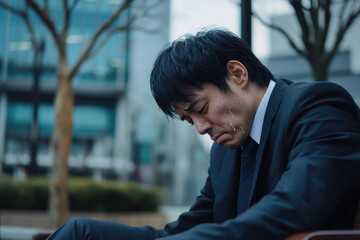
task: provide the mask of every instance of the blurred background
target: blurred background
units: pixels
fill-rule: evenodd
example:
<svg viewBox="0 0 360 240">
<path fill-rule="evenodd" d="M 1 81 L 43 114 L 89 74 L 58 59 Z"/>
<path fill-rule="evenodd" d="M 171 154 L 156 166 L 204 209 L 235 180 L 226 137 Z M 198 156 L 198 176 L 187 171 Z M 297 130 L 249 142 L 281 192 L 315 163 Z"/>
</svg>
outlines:
<svg viewBox="0 0 360 240">
<path fill-rule="evenodd" d="M 208 136 L 199 136 L 193 127 L 179 121 L 166 118 L 158 108 L 151 94 L 149 80 L 154 61 L 159 51 L 170 42 L 186 33 L 193 33 L 206 26 L 224 26 L 240 36 L 241 30 L 241 0 L 152 0 L 147 6 L 144 0 L 134 0 L 110 26 L 126 26 L 114 34 L 110 33 L 97 41 L 92 50 L 91 56 L 87 57 L 71 80 L 74 97 L 72 141 L 68 162 L 69 179 L 84 180 L 96 183 L 137 183 L 136 187 L 146 190 L 156 187 L 157 201 L 153 210 L 165 216 L 165 221 L 174 220 L 179 211 L 186 209 L 193 203 L 206 179 L 211 142 Z M 0 182 L 3 186 L 2 191 L 14 180 L 22 186 L 31 179 L 40 178 L 50 180 L 53 174 L 54 156 L 52 141 L 56 120 L 54 100 L 59 83 L 57 73 L 60 52 L 52 34 L 33 9 L 28 16 L 34 28 L 31 35 L 22 15 L 10 10 L 26 8 L 25 0 L 2 0 L 0 11 L 0 28 L 2 35 L 0 39 Z M 291 47 L 287 38 L 261 23 L 257 17 L 252 17 L 251 45 L 254 52 L 277 77 L 287 78 L 293 81 L 314 81 L 310 64 Z M 83 0 L 79 1 L 68 1 L 75 4 L 65 41 L 68 66 L 74 66 L 94 35 L 94 33 L 125 0 Z M 343 85 L 360 104 L 360 22 L 356 17 L 344 36 L 328 69 L 328 80 Z M 301 32 L 292 7 L 287 0 L 252 0 L 252 9 L 266 22 L 282 27 L 301 46 Z M 65 25 L 62 1 L 49 1 L 48 6 L 41 1 L 34 1 L 47 8 L 57 32 Z M 4 225 L 17 225 L 9 220 L 9 210 L 29 211 L 32 207 L 6 205 L 5 199 L 0 207 L 0 223 L 4 235 Z M 335 18 L 330 26 L 328 36 L 331 45 L 339 34 L 334 26 L 338 23 Z M 70 188 L 70 209 L 74 209 L 71 190 L 77 192 L 82 187 Z M 48 194 L 45 199 L 40 210 L 48 209 Z M 341 11 L 341 5 L 331 7 L 335 11 Z M 120 210 L 127 212 L 134 210 L 130 208 Z M 95 210 L 107 209 L 103 206 Z"/>
</svg>

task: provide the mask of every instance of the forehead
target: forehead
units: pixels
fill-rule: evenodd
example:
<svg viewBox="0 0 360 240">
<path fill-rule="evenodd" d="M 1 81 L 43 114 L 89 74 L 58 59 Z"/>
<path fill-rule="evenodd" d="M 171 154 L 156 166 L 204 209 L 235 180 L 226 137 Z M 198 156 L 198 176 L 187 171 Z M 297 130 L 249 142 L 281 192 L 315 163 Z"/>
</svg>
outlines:
<svg viewBox="0 0 360 240">
<path fill-rule="evenodd" d="M 201 88 L 193 88 L 189 91 L 190 93 L 188 98 L 187 96 L 188 101 L 180 102 L 174 104 L 174 108 L 176 112 L 179 116 L 182 116 L 187 114 L 199 103 L 203 101 L 205 101 L 212 96 L 220 94 L 217 92 L 221 90 L 216 86 L 215 85 L 210 83 L 206 83 L 201 86 Z"/>
<path fill-rule="evenodd" d="M 175 106 L 175 110 L 178 115 L 180 118 L 185 115 L 188 114 L 189 110 L 192 107 L 190 106 L 195 104 L 195 101 L 191 101 L 189 102 L 185 102 L 177 103 Z"/>
<path fill-rule="evenodd" d="M 198 103 L 203 101 L 205 100 L 205 96 L 199 95 L 193 95 L 189 101 L 185 102 L 181 102 L 175 105 L 175 110 L 177 114 L 181 117 L 182 117 L 188 114 Z"/>
</svg>

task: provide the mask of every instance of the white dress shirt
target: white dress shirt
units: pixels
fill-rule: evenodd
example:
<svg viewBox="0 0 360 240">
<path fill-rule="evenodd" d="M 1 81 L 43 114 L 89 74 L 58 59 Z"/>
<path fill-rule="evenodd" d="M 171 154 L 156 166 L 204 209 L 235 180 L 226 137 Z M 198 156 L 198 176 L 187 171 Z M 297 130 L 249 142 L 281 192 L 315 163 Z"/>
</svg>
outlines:
<svg viewBox="0 0 360 240">
<path fill-rule="evenodd" d="M 260 143 L 261 133 L 262 131 L 265 113 L 269 100 L 269 99 L 274 88 L 276 83 L 275 81 L 271 80 L 265 93 L 256 112 L 254 120 L 251 129 L 250 133 L 250 137 L 255 140 L 259 145 Z"/>
</svg>

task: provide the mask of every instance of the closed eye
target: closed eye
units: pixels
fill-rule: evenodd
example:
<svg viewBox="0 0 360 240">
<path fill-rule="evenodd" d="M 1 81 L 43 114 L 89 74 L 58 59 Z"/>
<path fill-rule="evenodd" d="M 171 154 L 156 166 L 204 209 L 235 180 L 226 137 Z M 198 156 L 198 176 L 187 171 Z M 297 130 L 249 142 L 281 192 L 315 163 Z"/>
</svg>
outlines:
<svg viewBox="0 0 360 240">
<path fill-rule="evenodd" d="M 200 114 L 204 112 L 207 106 L 207 104 L 206 102 L 203 106 L 197 113 Z"/>
</svg>

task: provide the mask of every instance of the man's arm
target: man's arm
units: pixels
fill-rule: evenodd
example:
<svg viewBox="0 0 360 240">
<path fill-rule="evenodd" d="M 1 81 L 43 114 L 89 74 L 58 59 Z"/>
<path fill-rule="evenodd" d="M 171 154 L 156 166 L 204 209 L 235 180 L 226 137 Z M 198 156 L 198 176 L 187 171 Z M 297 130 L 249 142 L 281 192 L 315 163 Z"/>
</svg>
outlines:
<svg viewBox="0 0 360 240">
<path fill-rule="evenodd" d="M 208 177 L 204 186 L 201 191 L 201 194 L 197 197 L 196 201 L 189 211 L 184 213 L 180 215 L 177 221 L 169 223 L 165 226 L 164 230 L 157 230 L 157 237 L 161 237 L 186 231 L 197 225 L 202 223 L 213 222 L 213 214 L 214 194 L 212 188 L 210 177 Z"/>
<path fill-rule="evenodd" d="M 323 227 L 334 209 L 338 206 L 345 193 L 352 187 L 354 191 L 358 191 L 359 184 L 360 158 L 359 144 L 360 140 L 360 123 L 354 106 L 344 91 L 329 84 L 327 91 L 319 91 L 314 87 L 303 92 L 294 106 L 291 117 L 285 118 L 285 127 L 278 133 L 283 135 L 285 140 L 284 151 L 289 151 L 288 157 L 289 161 L 287 168 L 272 191 L 242 214 L 221 224 L 209 223 L 199 225 L 185 232 L 164 238 L 168 240 L 179 239 L 189 240 L 194 239 L 282 239 L 292 233 L 300 231 L 316 229 Z"/>
</svg>

